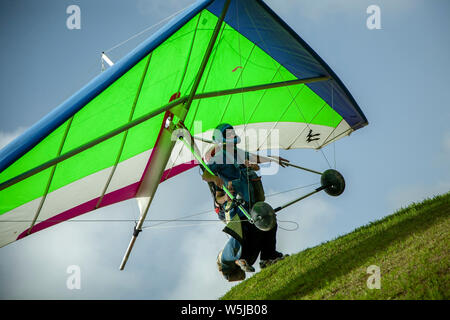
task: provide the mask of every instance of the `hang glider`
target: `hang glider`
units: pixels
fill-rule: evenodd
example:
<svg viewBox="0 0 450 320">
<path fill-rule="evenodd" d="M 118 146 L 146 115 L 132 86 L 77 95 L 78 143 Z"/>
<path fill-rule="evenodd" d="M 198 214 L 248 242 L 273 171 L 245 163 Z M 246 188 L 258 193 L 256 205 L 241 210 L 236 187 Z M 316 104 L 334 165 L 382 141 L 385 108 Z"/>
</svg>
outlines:
<svg viewBox="0 0 450 320">
<path fill-rule="evenodd" d="M 133 198 L 137 199 L 141 211 L 140 224 L 144 220 L 159 183 L 198 165 L 190 153 L 182 154 L 183 144 L 171 138 L 176 123 L 182 123 L 198 139 L 211 139 L 212 130 L 221 122 L 231 123 L 241 135 L 252 129 L 266 129 L 268 141 L 273 131 L 279 134 L 278 144 L 269 147 L 286 149 L 299 148 L 319 149 L 367 125 L 367 120 L 348 90 L 326 63 L 284 22 L 261 0 L 204 0 L 195 3 L 123 58 L 115 63 L 6 147 L 0 151 L 0 247 L 61 222 L 102 207 Z M 267 145 L 257 145 L 252 151 L 262 150 Z"/>
</svg>

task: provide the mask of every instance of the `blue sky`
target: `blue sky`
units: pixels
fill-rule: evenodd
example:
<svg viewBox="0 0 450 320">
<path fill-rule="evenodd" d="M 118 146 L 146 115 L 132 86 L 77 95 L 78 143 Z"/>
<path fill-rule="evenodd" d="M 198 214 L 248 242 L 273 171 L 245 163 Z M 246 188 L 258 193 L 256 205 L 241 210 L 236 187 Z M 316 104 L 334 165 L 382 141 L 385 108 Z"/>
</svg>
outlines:
<svg viewBox="0 0 450 320">
<path fill-rule="evenodd" d="M 325 60 L 346 85 L 369 120 L 368 126 L 326 148 L 325 154 L 345 176 L 347 184 L 345 193 L 336 199 L 321 193 L 280 212 L 279 220 L 295 220 L 299 225 L 298 231 L 278 231 L 278 248 L 285 253 L 294 253 L 349 232 L 359 226 L 380 218 L 411 202 L 450 190 L 450 96 L 448 74 L 450 70 L 449 2 L 445 0 L 422 1 L 418 0 L 337 0 L 310 1 L 266 0 L 268 4 Z M 0 249 L 0 299 L 214 299 L 222 295 L 233 285 L 225 282 L 216 269 L 215 258 L 227 239 L 219 222 L 182 228 L 146 229 L 140 236 L 125 271 L 119 272 L 118 267 L 131 235 L 134 222 L 112 222 L 106 223 L 66 222 Z M 44 1 L 5 0 L 0 3 L 1 72 L 0 77 L 0 147 L 31 126 L 98 74 L 101 70 L 100 53 L 189 5 L 192 1 L 171 0 L 91 1 Z M 211 209 L 209 190 L 195 169 L 162 184 L 150 211 L 149 219 L 175 218 Z M 316 176 L 290 168 L 280 169 L 279 175 L 263 177 L 266 192 L 270 194 L 317 182 Z M 137 204 L 131 200 L 87 214 L 86 219 L 135 219 L 139 214 Z M 319 170 L 327 169 L 327 164 L 320 152 L 308 150 L 292 150 L 280 153 L 294 163 Z M 66 7 L 76 3 L 81 9 L 81 30 L 66 29 Z M 381 8 L 381 30 L 368 30 L 366 8 L 373 3 Z M 81 290 L 70 290 L 66 288 L 67 268 L 71 265 L 79 265 L 81 272 Z M 150 34 L 146 33 L 108 53 L 115 62 Z M 268 198 L 270 204 L 276 206 L 292 199 L 306 190 L 299 190 Z M 293 225 L 279 223 L 288 229 Z M 207 219 L 212 215 L 198 216 Z"/>
</svg>

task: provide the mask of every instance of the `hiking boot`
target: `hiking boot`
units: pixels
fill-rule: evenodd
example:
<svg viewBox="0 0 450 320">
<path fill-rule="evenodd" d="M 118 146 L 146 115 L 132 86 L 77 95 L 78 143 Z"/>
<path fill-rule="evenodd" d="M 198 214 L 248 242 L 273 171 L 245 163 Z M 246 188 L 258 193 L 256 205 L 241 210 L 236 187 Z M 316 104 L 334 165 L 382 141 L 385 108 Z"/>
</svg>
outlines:
<svg viewBox="0 0 450 320">
<path fill-rule="evenodd" d="M 277 252 L 276 256 L 272 259 L 262 260 L 261 259 L 259 264 L 261 269 L 267 268 L 266 267 L 274 264 L 279 261 L 284 259 L 285 258 L 289 256 L 288 254 L 284 254 Z"/>
<path fill-rule="evenodd" d="M 236 263 L 243 271 L 248 272 L 255 272 L 255 268 L 250 265 L 249 265 L 245 259 L 239 259 L 241 260 L 236 260 Z"/>
</svg>

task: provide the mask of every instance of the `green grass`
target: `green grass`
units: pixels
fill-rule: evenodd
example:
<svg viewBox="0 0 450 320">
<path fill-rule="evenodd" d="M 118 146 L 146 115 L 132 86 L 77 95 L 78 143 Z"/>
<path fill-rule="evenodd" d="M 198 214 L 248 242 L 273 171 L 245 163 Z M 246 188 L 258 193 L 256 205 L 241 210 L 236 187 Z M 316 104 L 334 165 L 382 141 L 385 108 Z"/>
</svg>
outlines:
<svg viewBox="0 0 450 320">
<path fill-rule="evenodd" d="M 450 192 L 412 205 L 380 220 L 359 228 L 348 234 L 312 248 L 307 249 L 263 270 L 252 277 L 233 287 L 222 299 L 449 299 L 450 291 L 449 231 L 450 227 Z M 366 269 L 372 265 L 379 266 L 381 274 L 381 289 L 369 289 L 366 284 L 369 276 Z"/>
</svg>

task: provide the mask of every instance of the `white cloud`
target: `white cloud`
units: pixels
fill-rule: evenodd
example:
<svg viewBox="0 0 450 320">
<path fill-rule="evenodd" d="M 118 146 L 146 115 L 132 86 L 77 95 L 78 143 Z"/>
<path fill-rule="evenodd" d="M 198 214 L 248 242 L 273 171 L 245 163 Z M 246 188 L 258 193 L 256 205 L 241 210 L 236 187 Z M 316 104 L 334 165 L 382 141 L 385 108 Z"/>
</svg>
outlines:
<svg viewBox="0 0 450 320">
<path fill-rule="evenodd" d="M 446 181 L 441 181 L 432 185 L 424 184 L 408 185 L 400 188 L 400 187 L 390 192 L 388 196 L 388 205 L 391 210 L 396 210 L 409 205 L 414 202 L 419 202 L 425 199 L 450 191 L 450 182 Z"/>
<path fill-rule="evenodd" d="M 180 272 L 182 275 L 178 284 L 172 291 L 168 298 L 169 299 L 217 299 L 226 293 L 231 287 L 237 283 L 228 283 L 219 272 L 216 265 L 216 258 L 218 253 L 224 246 L 227 240 L 226 235 L 220 230 L 223 226 L 221 222 L 218 224 L 205 227 L 197 227 L 190 231 L 181 245 L 183 255 L 180 266 Z"/>
<path fill-rule="evenodd" d="M 111 228 L 112 224 L 95 222 L 66 222 L 52 227 L 47 230 L 39 232 L 5 247 L 1 250 L 0 279 L 2 286 L 0 290 L 0 298 L 5 299 L 87 299 L 94 298 L 101 299 L 125 297 L 137 289 L 145 276 L 142 272 L 138 273 L 122 272 L 118 270 L 123 239 L 128 238 L 127 227 L 123 224 L 118 228 Z M 94 215 L 99 219 L 111 218 L 118 214 L 130 209 L 130 203 L 123 203 L 117 206 L 101 209 L 97 212 L 86 215 L 87 219 L 91 219 Z M 68 265 L 76 265 L 80 267 L 81 273 L 81 290 L 69 290 L 66 285 L 66 281 L 69 276 L 66 272 Z M 102 237 L 98 238 L 101 232 Z"/>
<path fill-rule="evenodd" d="M 18 128 L 12 131 L 8 132 L 4 131 L 0 131 L 0 149 L 1 149 L 7 145 L 12 141 L 23 133 L 27 130 L 27 127 L 18 127 Z"/>
</svg>

